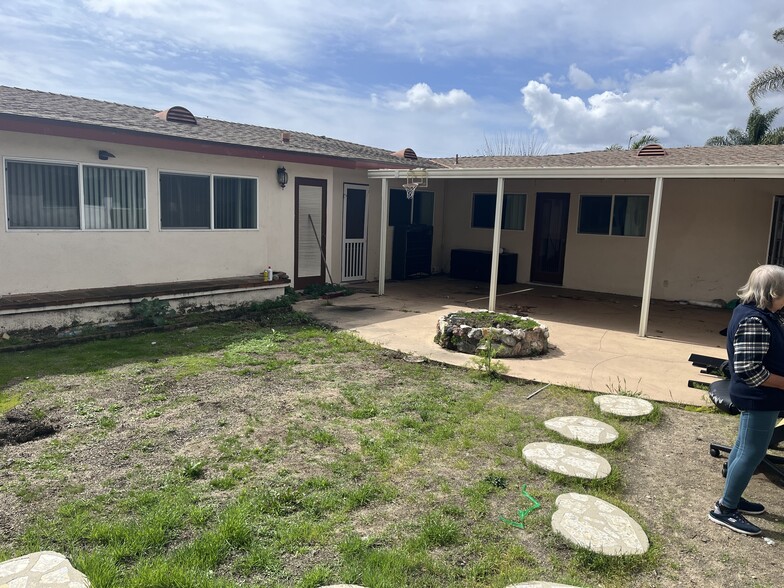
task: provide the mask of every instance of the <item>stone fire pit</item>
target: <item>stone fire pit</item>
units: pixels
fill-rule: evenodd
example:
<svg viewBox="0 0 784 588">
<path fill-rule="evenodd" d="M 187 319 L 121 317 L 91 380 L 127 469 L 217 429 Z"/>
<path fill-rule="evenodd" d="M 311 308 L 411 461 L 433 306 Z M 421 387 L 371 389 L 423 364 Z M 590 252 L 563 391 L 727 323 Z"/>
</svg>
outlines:
<svg viewBox="0 0 784 588">
<path fill-rule="evenodd" d="M 547 327 L 530 318 L 509 314 L 478 311 L 451 313 L 439 319 L 435 342 L 444 348 L 470 354 L 477 354 L 487 349 L 487 343 L 491 345 L 494 356 L 499 358 L 537 356 L 547 352 L 549 332 Z"/>
</svg>

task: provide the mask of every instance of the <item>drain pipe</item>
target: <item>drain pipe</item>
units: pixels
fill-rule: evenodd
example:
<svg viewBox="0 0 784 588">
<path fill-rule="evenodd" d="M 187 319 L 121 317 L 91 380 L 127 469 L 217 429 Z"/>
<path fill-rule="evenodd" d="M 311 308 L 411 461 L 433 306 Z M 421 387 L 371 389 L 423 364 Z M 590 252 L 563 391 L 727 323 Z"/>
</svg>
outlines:
<svg viewBox="0 0 784 588">
<path fill-rule="evenodd" d="M 647 332 L 650 306 L 653 274 L 660 215 L 660 211 L 663 191 L 663 178 L 658 176 L 655 180 L 654 198 L 652 209 L 651 221 L 644 282 L 639 330 L 639 337 L 647 337 Z"/>
<path fill-rule="evenodd" d="M 496 306 L 498 271 L 500 252 L 500 231 L 502 218 L 504 189 L 504 178 L 500 176 L 497 180 L 497 189 L 492 252 L 489 300 L 488 305 L 488 310 L 494 313 Z"/>
</svg>

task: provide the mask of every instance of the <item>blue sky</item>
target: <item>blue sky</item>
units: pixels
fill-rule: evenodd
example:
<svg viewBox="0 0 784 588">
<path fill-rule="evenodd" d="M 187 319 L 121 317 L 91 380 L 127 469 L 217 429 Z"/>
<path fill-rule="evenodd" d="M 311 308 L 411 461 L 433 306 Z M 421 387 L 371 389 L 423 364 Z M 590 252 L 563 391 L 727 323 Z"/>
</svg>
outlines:
<svg viewBox="0 0 784 588">
<path fill-rule="evenodd" d="M 666 146 L 702 145 L 708 137 L 744 125 L 751 108 L 746 93 L 750 80 L 764 68 L 784 63 L 784 46 L 771 39 L 773 30 L 784 25 L 784 1 L 772 0 L 660 0 L 651 3 L 622 0 L 420 0 L 416 1 L 302 0 L 4 0 L 0 6 L 0 84 L 162 109 L 179 104 L 202 116 L 324 135 L 392 150 L 410 146 L 421 156 L 477 155 L 501 135 L 536 146 L 545 154 L 600 149 L 614 143 L 626 146 L 633 134 L 652 133 Z M 784 93 L 762 100 L 763 109 L 784 105 Z"/>
</svg>

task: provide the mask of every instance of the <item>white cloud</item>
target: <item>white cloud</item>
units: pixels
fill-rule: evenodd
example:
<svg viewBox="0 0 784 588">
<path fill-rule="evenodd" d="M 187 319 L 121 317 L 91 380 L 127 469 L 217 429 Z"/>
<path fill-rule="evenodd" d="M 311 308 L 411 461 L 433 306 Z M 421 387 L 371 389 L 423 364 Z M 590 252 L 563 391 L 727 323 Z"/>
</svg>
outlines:
<svg viewBox="0 0 784 588">
<path fill-rule="evenodd" d="M 690 144 L 701 145 L 711 136 L 724 133 L 731 127 L 743 127 L 751 108 L 745 93 L 749 83 L 756 73 L 769 66 L 775 43 L 745 30 L 733 37 L 718 39 L 701 32 L 693 42 L 694 53 L 663 68 L 647 72 L 632 73 L 616 89 L 584 96 L 555 92 L 550 85 L 537 81 L 529 81 L 521 90 L 524 108 L 536 127 L 547 133 L 549 141 L 555 150 L 565 151 L 601 148 L 614 143 L 626 145 L 629 137 L 636 134 L 649 133 L 658 136 L 663 143 L 675 146 Z M 572 65 L 568 75 L 578 90 L 580 80 Z M 784 61 L 784 47 L 779 46 L 779 62 Z"/>
<path fill-rule="evenodd" d="M 403 97 L 390 99 L 389 102 L 392 107 L 398 110 L 438 110 L 460 108 L 470 106 L 473 102 L 471 96 L 464 91 L 459 89 L 452 89 L 445 93 L 435 93 L 427 83 L 417 83 L 405 92 Z"/>
<path fill-rule="evenodd" d="M 596 84 L 592 76 L 574 64 L 569 65 L 568 78 L 571 84 L 578 89 L 583 90 L 594 88 Z"/>
</svg>

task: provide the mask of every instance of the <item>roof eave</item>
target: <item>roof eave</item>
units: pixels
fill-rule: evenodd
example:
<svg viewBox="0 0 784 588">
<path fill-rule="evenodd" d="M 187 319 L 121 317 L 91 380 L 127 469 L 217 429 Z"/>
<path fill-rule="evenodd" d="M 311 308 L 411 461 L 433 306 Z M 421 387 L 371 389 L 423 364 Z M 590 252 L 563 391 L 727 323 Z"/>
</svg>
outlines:
<svg viewBox="0 0 784 588">
<path fill-rule="evenodd" d="M 568 167 L 503 168 L 449 169 L 427 169 L 426 174 L 429 179 L 480 179 L 484 178 L 525 179 L 632 179 L 677 178 L 681 179 L 698 178 L 784 178 L 784 165 L 694 165 L 644 166 Z M 370 179 L 393 179 L 400 178 L 400 170 L 392 169 L 378 169 L 367 172 Z"/>
</svg>

